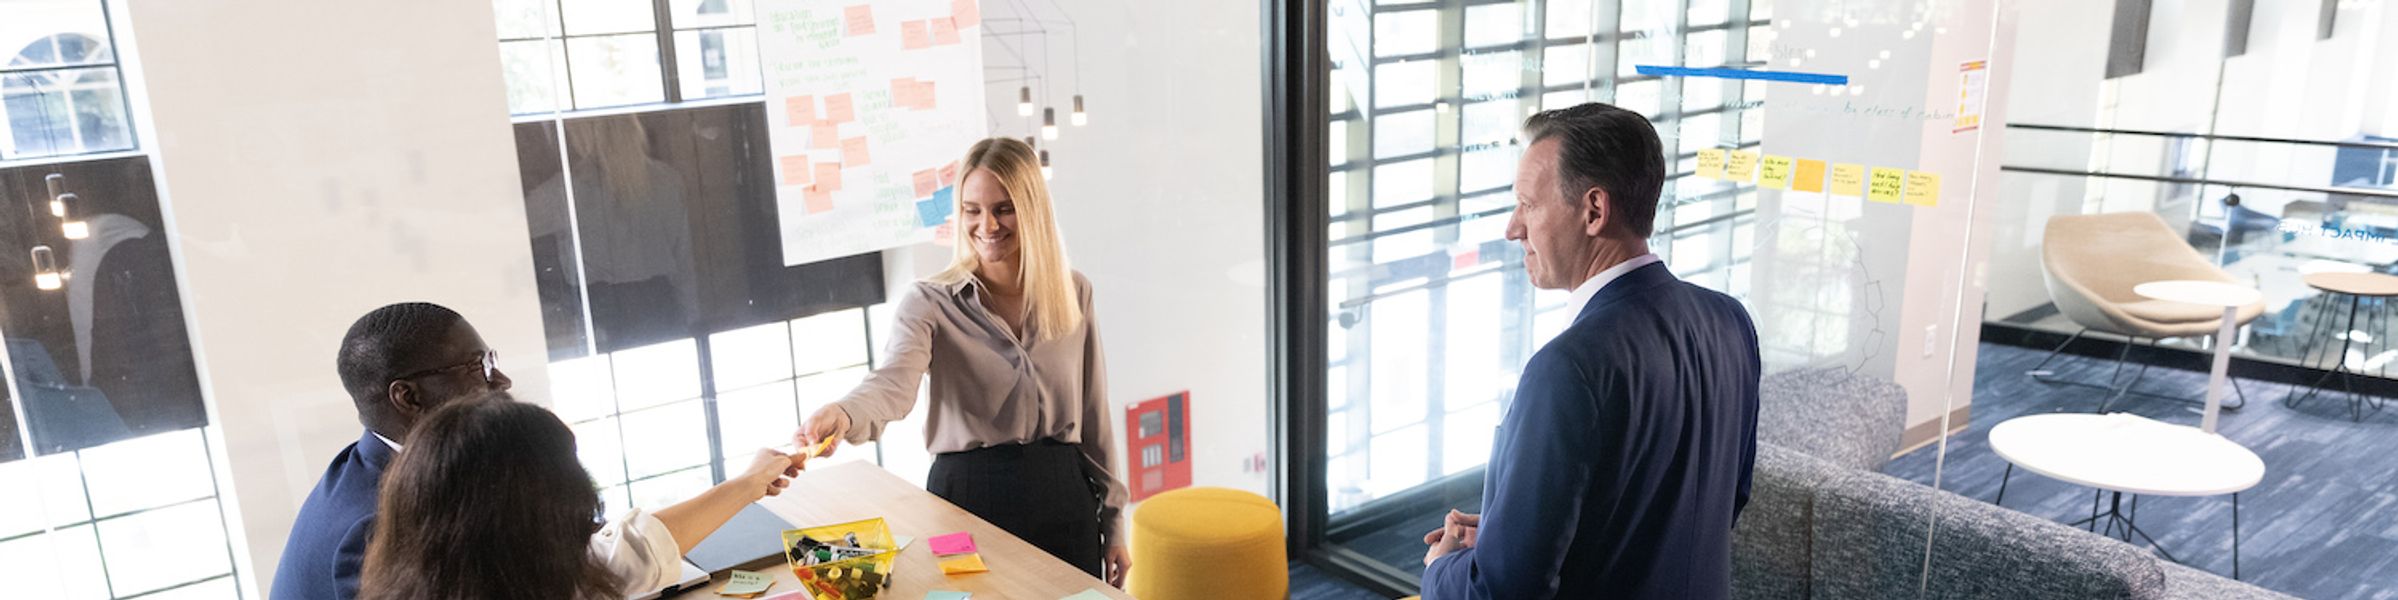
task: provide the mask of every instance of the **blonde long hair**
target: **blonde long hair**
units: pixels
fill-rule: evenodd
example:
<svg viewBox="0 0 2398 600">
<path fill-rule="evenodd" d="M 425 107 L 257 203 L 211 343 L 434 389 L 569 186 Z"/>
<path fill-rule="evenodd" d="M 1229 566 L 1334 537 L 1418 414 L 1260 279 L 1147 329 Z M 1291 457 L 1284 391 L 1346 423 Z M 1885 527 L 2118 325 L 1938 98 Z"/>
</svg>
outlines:
<svg viewBox="0 0 2398 600">
<path fill-rule="evenodd" d="M 969 149 L 952 184 L 962 192 L 966 178 L 977 169 L 987 169 L 1001 183 L 1014 205 L 1016 217 L 1015 234 L 1019 242 L 1019 276 L 1031 315 L 1030 320 L 1043 340 L 1058 338 L 1077 327 L 1083 317 L 1069 264 L 1056 225 L 1052 203 L 1033 149 L 1021 140 L 1001 137 L 982 140 Z M 982 263 L 972 246 L 961 201 L 955 202 L 952 219 L 954 259 L 949 267 L 927 279 L 933 283 L 954 284 L 971 278 Z"/>
</svg>

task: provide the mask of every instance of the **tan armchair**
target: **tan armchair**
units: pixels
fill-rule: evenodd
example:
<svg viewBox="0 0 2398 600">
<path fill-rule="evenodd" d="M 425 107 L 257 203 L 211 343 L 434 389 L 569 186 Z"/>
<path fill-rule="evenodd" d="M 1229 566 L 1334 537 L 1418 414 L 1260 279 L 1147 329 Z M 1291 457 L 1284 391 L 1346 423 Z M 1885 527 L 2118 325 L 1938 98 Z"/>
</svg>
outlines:
<svg viewBox="0 0 2398 600">
<path fill-rule="evenodd" d="M 2165 280 L 2199 280 L 2241 283 L 2188 245 L 2157 215 L 2147 212 L 2052 216 L 2045 228 L 2042 249 L 2043 270 L 2050 297 L 2060 312 L 2081 328 L 2031 371 L 2036 378 L 2050 375 L 2042 368 L 2068 345 L 2091 330 L 2130 337 L 2117 358 L 2116 373 L 2110 377 L 2110 388 L 2119 377 L 2125 356 L 2140 338 L 2157 339 L 2210 335 L 2219 329 L 2221 308 L 2148 299 L 2133 292 L 2139 284 Z M 2240 307 L 2235 314 L 2238 324 L 2244 325 L 2264 313 L 2262 301 Z M 2107 403 L 2129 391 L 2146 369 L 2144 363 L 2132 382 L 2119 385 Z M 2245 404 L 2243 391 L 2239 405 Z"/>
</svg>

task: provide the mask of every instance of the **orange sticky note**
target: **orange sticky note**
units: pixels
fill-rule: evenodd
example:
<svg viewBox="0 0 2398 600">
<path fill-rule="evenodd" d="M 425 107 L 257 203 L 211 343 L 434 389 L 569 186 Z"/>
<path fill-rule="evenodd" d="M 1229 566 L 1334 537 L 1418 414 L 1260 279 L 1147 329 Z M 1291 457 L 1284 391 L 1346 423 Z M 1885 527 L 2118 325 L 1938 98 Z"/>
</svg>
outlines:
<svg viewBox="0 0 2398 600">
<path fill-rule="evenodd" d="M 872 13 L 871 6 L 867 4 L 859 4 L 847 7 L 843 10 L 845 25 L 846 35 L 851 37 L 875 34 L 875 28 Z"/>
<path fill-rule="evenodd" d="M 827 437 L 811 448 L 805 457 L 810 459 L 821 456 L 838 438 Z"/>
<path fill-rule="evenodd" d="M 843 157 L 843 163 L 845 167 L 860 167 L 870 165 L 871 159 L 866 136 L 845 138 L 841 142 L 841 149 Z"/>
<path fill-rule="evenodd" d="M 960 43 L 959 31 L 953 20 L 947 17 L 937 17 L 929 20 L 933 45 L 948 45 Z"/>
<path fill-rule="evenodd" d="M 902 48 L 908 50 L 915 50 L 927 48 L 931 45 L 931 37 L 929 29 L 926 23 L 922 21 L 904 21 L 902 25 Z"/>
<path fill-rule="evenodd" d="M 1824 178 L 1826 167 L 1826 162 L 1821 160 L 1799 159 L 1795 161 L 1795 169 L 1792 185 L 1793 191 L 1820 193 L 1824 191 Z"/>
<path fill-rule="evenodd" d="M 825 97 L 825 115 L 824 120 L 831 123 L 846 123 L 855 120 L 854 103 L 853 96 L 847 92 Z"/>
<path fill-rule="evenodd" d="M 828 162 L 820 162 L 815 164 L 815 188 L 829 192 L 836 191 L 842 188 L 842 176 L 840 163 Z"/>
<path fill-rule="evenodd" d="M 977 0 L 951 0 L 951 7 L 952 12 L 951 17 L 956 26 L 962 28 L 975 26 L 979 24 L 979 8 Z"/>
<path fill-rule="evenodd" d="M 811 186 L 806 195 L 803 208 L 807 214 L 818 214 L 829 212 L 833 205 L 830 190 L 824 189 L 820 186 Z"/>
<path fill-rule="evenodd" d="M 933 241 L 937 246 L 948 247 L 954 246 L 955 229 L 951 222 L 944 222 L 935 229 Z"/>
<path fill-rule="evenodd" d="M 944 185 L 951 185 L 960 183 L 958 179 L 959 162 L 953 161 L 940 168 L 939 180 Z"/>
<path fill-rule="evenodd" d="M 828 122 L 819 122 L 811 127 L 812 138 L 810 147 L 816 149 L 833 149 L 838 147 L 838 134 L 836 126 Z"/>
<path fill-rule="evenodd" d="M 800 95 L 786 98 L 786 113 L 789 126 L 809 126 L 815 124 L 816 118 L 815 102 L 813 95 Z"/>
<path fill-rule="evenodd" d="M 932 110 L 937 108 L 936 82 L 931 81 L 916 81 L 913 86 L 915 90 L 914 97 L 916 104 L 915 108 L 922 110 Z"/>
<path fill-rule="evenodd" d="M 936 170 L 927 169 L 914 172 L 912 177 L 914 187 L 915 197 L 920 198 L 930 197 L 940 188 Z"/>
<path fill-rule="evenodd" d="M 780 164 L 782 171 L 782 181 L 784 185 L 809 185 L 812 181 L 812 172 L 804 154 L 780 157 Z"/>
<path fill-rule="evenodd" d="M 945 575 L 953 575 L 986 572 L 989 570 L 977 553 L 963 555 L 947 559 L 941 560 L 939 564 Z"/>
</svg>

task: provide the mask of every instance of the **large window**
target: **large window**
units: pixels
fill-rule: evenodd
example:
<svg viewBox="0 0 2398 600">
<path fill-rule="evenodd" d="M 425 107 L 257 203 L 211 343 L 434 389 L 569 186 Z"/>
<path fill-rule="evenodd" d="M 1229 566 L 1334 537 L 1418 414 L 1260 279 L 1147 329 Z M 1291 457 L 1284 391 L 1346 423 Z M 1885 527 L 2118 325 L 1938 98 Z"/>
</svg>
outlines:
<svg viewBox="0 0 2398 600">
<path fill-rule="evenodd" d="M 133 149 L 134 138 L 105 6 L 100 0 L 0 0 L 0 11 L 8 16 L 0 21 L 0 61 L 0 147 L 0 161 Z"/>
<path fill-rule="evenodd" d="M 511 113 L 524 114 L 657 103 L 761 93 L 762 85 L 758 64 L 753 10 L 749 0 L 494 0 Z"/>
</svg>

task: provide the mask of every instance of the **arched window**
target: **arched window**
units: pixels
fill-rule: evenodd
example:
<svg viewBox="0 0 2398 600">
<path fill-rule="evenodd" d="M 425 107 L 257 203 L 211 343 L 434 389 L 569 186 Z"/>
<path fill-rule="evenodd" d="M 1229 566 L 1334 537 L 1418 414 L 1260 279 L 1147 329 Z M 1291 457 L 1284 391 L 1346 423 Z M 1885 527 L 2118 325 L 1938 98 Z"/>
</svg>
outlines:
<svg viewBox="0 0 2398 600">
<path fill-rule="evenodd" d="M 80 33 L 67 32 L 43 36 L 21 47 L 0 70 L 0 111 L 5 113 L 6 146 L 0 146 L 0 160 L 87 153 L 132 148 L 132 137 L 123 92 L 112 48 L 106 39 Z"/>
</svg>

